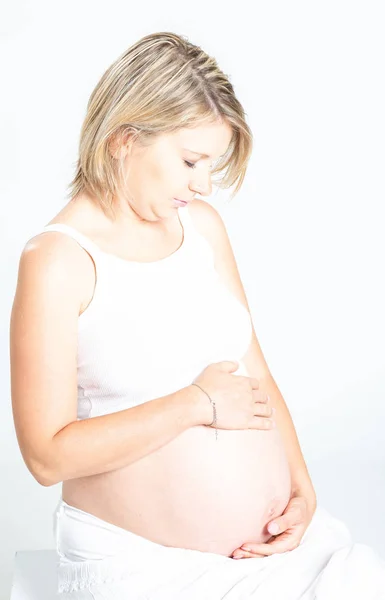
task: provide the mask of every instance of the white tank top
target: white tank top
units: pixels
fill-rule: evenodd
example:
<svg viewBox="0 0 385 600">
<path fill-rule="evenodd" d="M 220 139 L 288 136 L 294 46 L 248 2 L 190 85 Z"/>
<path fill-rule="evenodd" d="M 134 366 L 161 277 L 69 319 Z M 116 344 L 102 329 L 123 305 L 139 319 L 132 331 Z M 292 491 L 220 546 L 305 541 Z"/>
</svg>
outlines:
<svg viewBox="0 0 385 600">
<path fill-rule="evenodd" d="M 69 235 L 92 257 L 96 268 L 96 283 L 93 298 L 78 320 L 77 378 L 78 384 L 78 404 L 77 419 L 81 420 L 119 411 L 172 393 L 187 386 L 211 363 L 227 360 L 236 360 L 241 363 L 235 374 L 248 375 L 241 358 L 245 355 L 251 341 L 252 325 L 249 312 L 220 279 L 214 267 L 214 255 L 210 244 L 195 228 L 187 206 L 177 210 L 184 233 L 182 245 L 172 254 L 160 260 L 149 262 L 129 261 L 101 250 L 95 243 L 75 229 L 65 224 L 53 224 L 44 227 L 39 233 L 54 231 Z"/>
</svg>

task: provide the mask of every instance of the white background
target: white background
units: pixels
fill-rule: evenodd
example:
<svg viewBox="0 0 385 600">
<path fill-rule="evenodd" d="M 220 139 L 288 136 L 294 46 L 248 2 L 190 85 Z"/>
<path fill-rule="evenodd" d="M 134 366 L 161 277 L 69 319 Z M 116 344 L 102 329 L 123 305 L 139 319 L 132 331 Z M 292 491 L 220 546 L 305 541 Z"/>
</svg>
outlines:
<svg viewBox="0 0 385 600">
<path fill-rule="evenodd" d="M 208 199 L 221 213 L 228 229 L 251 310 L 256 333 L 272 373 L 289 407 L 318 497 L 318 503 L 348 524 L 356 541 L 369 544 L 385 557 L 385 448 L 383 431 L 385 422 L 384 157 L 385 152 L 384 25 L 383 2 L 350 0 L 230 2 L 148 2 L 96 1 L 34 2 L 2 0 L 0 16 L 1 52 L 1 155 L 0 166 L 1 278 L 0 363 L 1 391 L 0 600 L 9 598 L 15 550 L 53 548 L 52 515 L 60 493 L 60 485 L 45 489 L 32 478 L 21 457 L 13 425 L 9 375 L 9 319 L 16 283 L 19 257 L 25 243 L 62 208 L 67 185 L 74 172 L 80 130 L 89 96 L 104 71 L 126 49 L 143 36 L 160 30 L 180 33 L 215 57 L 233 84 L 254 135 L 254 149 L 244 187 L 229 205 L 227 193 L 215 193 Z"/>
</svg>

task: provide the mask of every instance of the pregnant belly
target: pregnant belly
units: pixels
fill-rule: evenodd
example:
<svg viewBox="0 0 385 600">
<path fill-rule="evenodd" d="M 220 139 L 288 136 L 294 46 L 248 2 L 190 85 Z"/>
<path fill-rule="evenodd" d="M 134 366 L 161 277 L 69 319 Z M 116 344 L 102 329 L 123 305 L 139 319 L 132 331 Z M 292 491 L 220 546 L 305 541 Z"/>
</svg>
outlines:
<svg viewBox="0 0 385 600">
<path fill-rule="evenodd" d="M 275 517 L 281 515 L 289 500 L 291 488 L 290 473 L 282 441 L 278 429 L 266 430 L 218 430 L 218 441 L 212 428 L 198 426 L 189 429 L 165 446 L 131 465 L 115 471 L 63 483 L 63 498 L 68 503 L 138 535 L 167 546 L 188 548 L 230 556 L 234 549 L 247 541 L 266 542 L 271 536 L 265 526 Z"/>
</svg>

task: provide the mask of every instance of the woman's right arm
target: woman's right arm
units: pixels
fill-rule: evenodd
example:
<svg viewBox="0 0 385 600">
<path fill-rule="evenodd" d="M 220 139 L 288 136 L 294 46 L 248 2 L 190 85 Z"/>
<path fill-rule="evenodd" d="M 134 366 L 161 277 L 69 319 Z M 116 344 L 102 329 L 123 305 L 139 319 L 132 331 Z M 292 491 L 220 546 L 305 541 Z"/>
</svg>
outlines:
<svg viewBox="0 0 385 600">
<path fill-rule="evenodd" d="M 25 247 L 20 258 L 17 286 L 11 313 L 10 333 L 11 389 L 13 415 L 17 438 L 24 461 L 30 472 L 41 485 L 48 486 L 70 479 L 97 474 L 117 469 L 134 462 L 165 445 L 185 430 L 212 418 L 211 405 L 197 387 L 190 385 L 173 393 L 115 413 L 77 421 L 77 323 L 82 301 L 81 292 L 84 287 L 84 275 L 90 260 L 87 254 L 70 238 L 51 232 L 32 239 Z"/>
</svg>

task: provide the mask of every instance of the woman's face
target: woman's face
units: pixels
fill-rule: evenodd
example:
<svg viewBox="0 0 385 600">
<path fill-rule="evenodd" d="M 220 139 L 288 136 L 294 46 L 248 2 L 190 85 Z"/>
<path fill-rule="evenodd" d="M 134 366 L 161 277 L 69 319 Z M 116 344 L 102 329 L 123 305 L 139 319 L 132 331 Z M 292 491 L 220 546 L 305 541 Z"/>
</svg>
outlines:
<svg viewBox="0 0 385 600">
<path fill-rule="evenodd" d="M 171 134 L 161 134 L 152 145 L 144 148 L 137 144 L 129 146 L 125 157 L 126 181 L 129 201 L 115 197 L 115 205 L 120 215 L 142 220 L 151 221 L 167 220 L 173 217 L 177 209 L 174 198 L 190 202 L 197 192 L 205 197 L 212 193 L 211 172 L 216 161 L 226 152 L 232 137 L 232 128 L 226 123 L 218 121 L 211 124 L 200 125 L 194 128 L 183 128 Z"/>
</svg>

